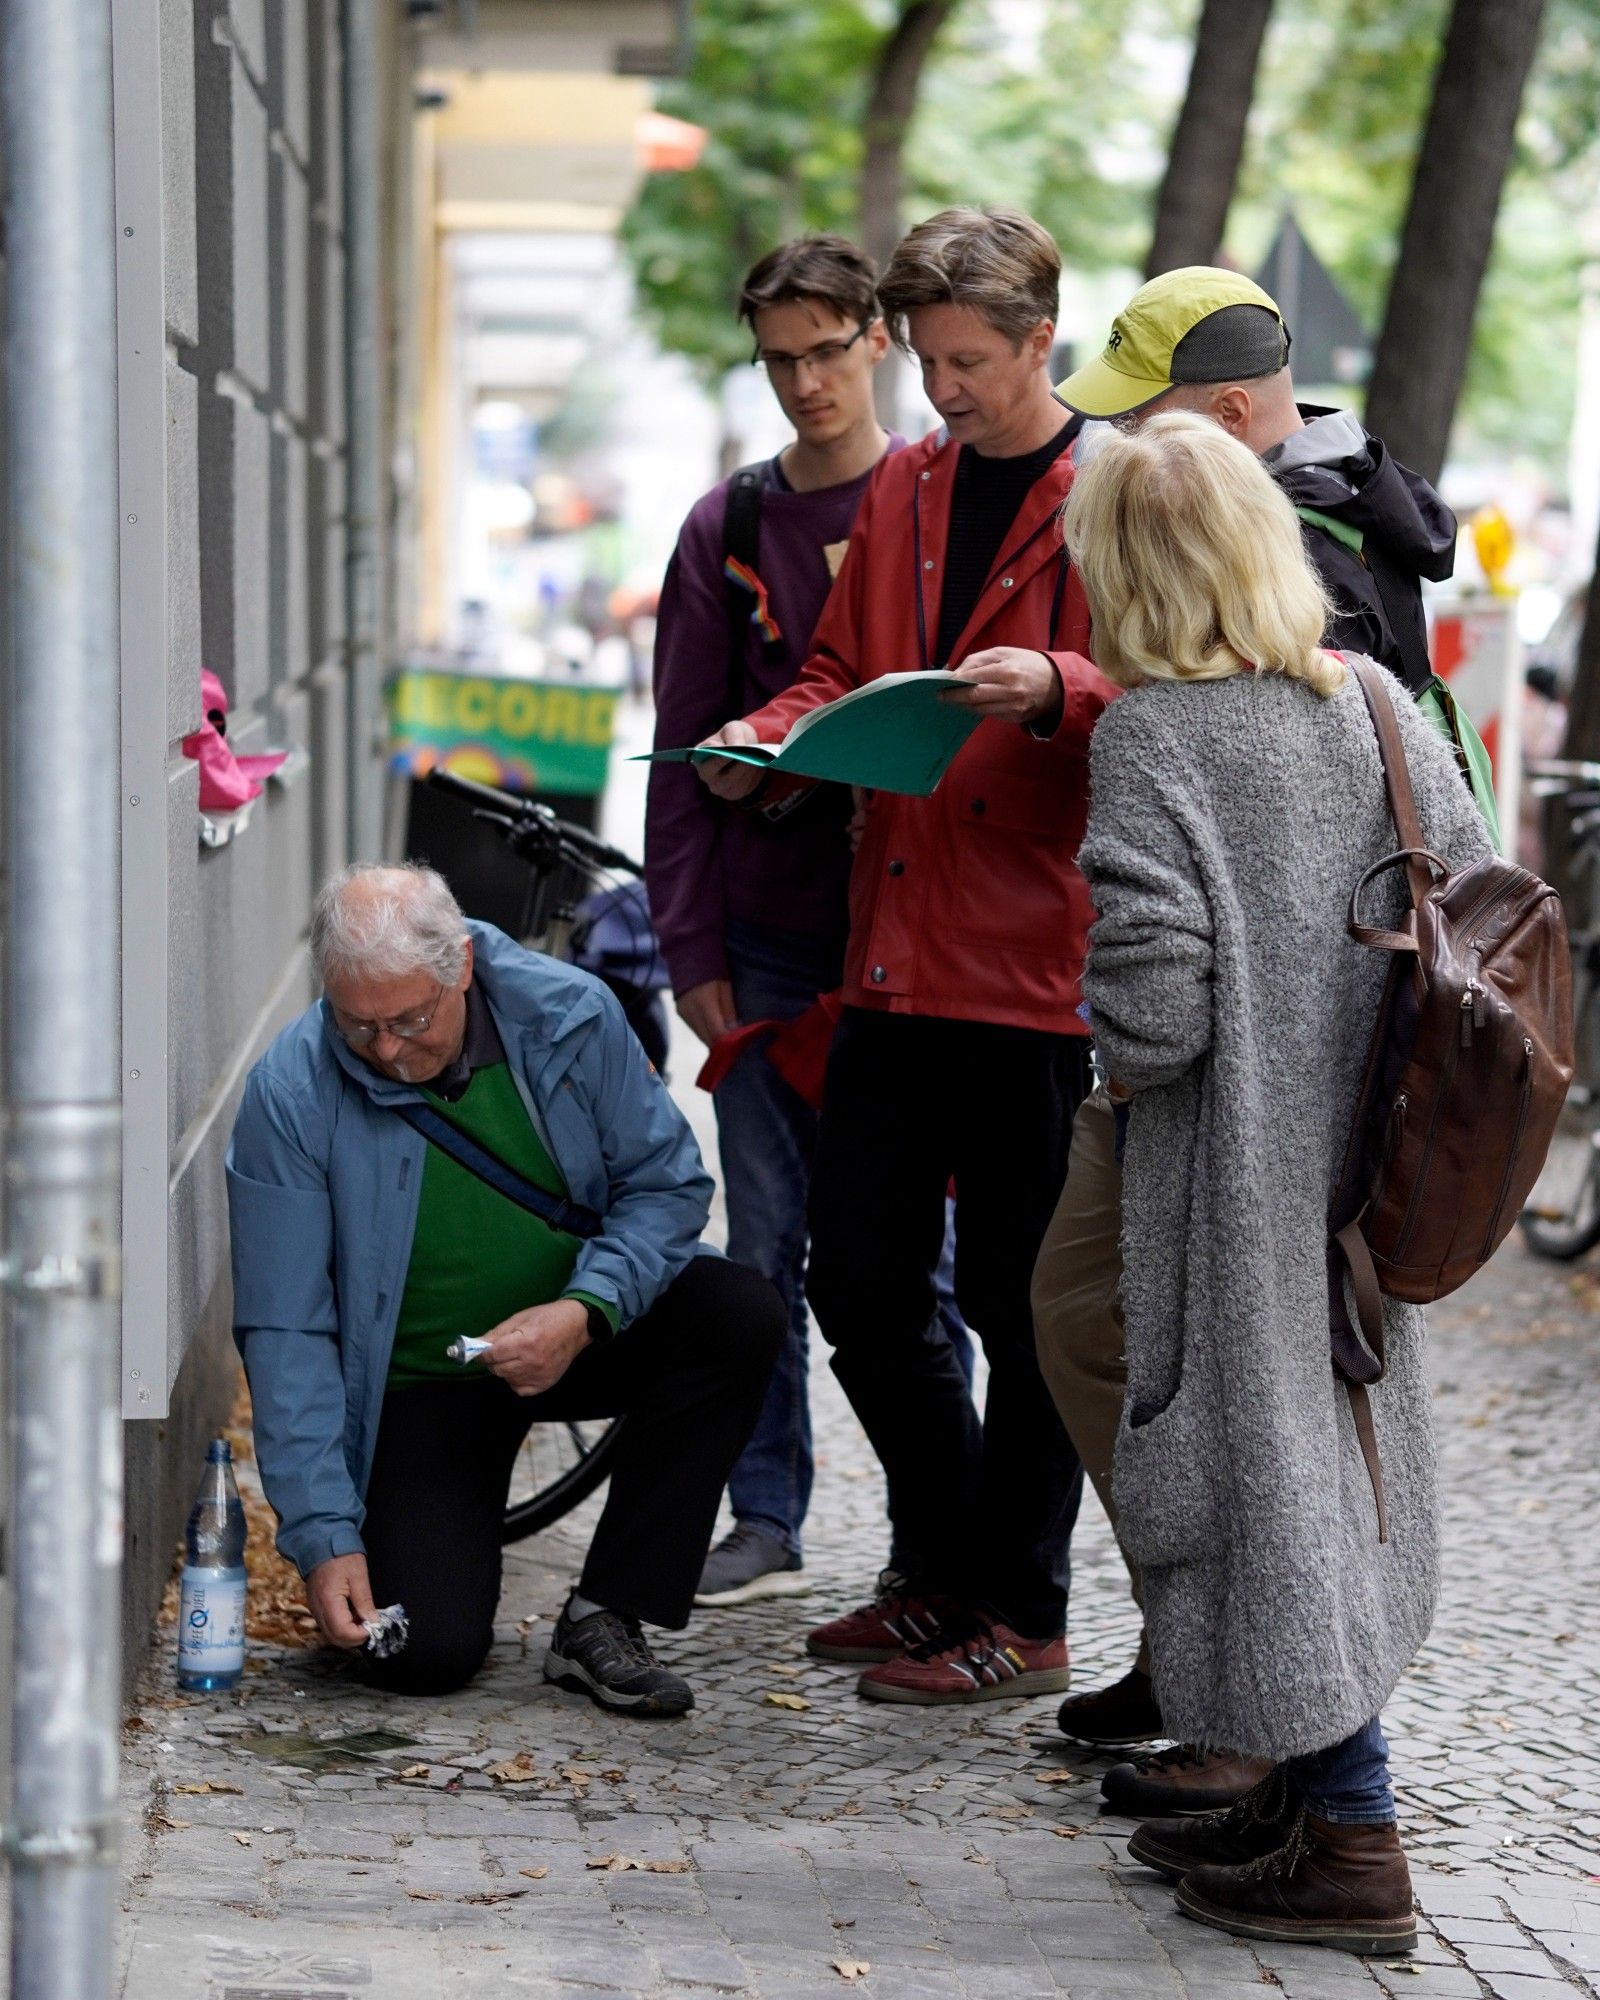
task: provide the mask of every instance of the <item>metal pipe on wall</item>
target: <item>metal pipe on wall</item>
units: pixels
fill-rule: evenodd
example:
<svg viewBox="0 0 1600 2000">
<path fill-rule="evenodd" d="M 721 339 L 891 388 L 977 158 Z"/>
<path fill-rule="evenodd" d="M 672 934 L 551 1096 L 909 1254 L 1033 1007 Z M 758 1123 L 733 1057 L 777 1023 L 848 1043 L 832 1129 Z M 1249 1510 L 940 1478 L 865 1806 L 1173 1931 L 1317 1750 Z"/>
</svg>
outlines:
<svg viewBox="0 0 1600 2000">
<path fill-rule="evenodd" d="M 0 56 L 8 273 L 5 333 L 12 642 L 4 792 L 12 886 L 6 941 L 5 1291 L 11 1340 L 13 1792 L 6 1837 L 11 1859 L 11 1990 L 16 2000 L 99 2000 L 110 1992 L 115 1899 L 122 1475 L 119 1400 L 118 706 L 117 490 L 106 469 L 117 464 L 111 5 L 0 0 Z"/>
<path fill-rule="evenodd" d="M 347 419 L 346 616 L 349 782 L 349 852 L 352 860 L 378 859 L 382 837 L 382 762 L 374 739 L 383 726 L 383 662 L 381 654 L 382 559 L 382 385 L 380 369 L 382 178 L 380 95 L 381 48 L 376 0 L 341 0 L 345 218 L 344 353 Z"/>
</svg>

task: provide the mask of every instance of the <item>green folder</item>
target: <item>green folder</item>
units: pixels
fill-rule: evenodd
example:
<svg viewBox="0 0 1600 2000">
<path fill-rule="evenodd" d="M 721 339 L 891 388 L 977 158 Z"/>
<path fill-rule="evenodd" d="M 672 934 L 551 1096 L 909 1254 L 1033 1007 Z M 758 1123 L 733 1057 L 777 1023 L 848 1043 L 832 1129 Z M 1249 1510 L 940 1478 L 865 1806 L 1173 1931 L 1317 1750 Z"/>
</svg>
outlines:
<svg viewBox="0 0 1600 2000">
<path fill-rule="evenodd" d="M 944 689 L 971 687 L 971 683 L 946 670 L 887 674 L 801 717 L 780 745 L 753 745 L 724 749 L 683 748 L 654 751 L 632 761 L 699 762 L 723 758 L 761 769 L 923 797 L 933 792 L 952 760 L 982 719 L 975 711 L 942 699 Z"/>
</svg>

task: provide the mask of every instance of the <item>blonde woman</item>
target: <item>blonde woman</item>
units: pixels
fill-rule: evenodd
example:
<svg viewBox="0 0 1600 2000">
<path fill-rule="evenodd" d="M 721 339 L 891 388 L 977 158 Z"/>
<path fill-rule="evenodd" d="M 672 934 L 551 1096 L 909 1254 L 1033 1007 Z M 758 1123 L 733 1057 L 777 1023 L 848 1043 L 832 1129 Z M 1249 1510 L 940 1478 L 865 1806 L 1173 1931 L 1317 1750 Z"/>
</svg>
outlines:
<svg viewBox="0 0 1600 2000">
<path fill-rule="evenodd" d="M 1329 1355 L 1326 1212 L 1348 1133 L 1385 967 L 1345 931 L 1351 885 L 1395 844 L 1374 734 L 1353 676 L 1318 644 L 1328 610 L 1289 504 L 1249 449 L 1200 417 L 1172 414 L 1110 441 L 1077 478 L 1063 521 L 1092 609 L 1096 662 L 1127 693 L 1104 714 L 1092 740 L 1092 814 L 1080 858 L 1097 909 L 1084 988 L 1115 1095 L 1132 1098 L 1124 1164 L 1124 1280 L 1128 1381 L 1113 1470 L 1121 1533 L 1144 1578 L 1156 1693 L 1170 1734 L 1273 1760 L 1273 1772 L 1231 1812 L 1141 1826 L 1129 1851 L 1179 1881 L 1178 1902 L 1188 1915 L 1248 1937 L 1393 1953 L 1416 1941 L 1410 1880 L 1397 1831 L 1379 1711 L 1430 1627 L 1438 1579 L 1438 1537 L 1422 1311 L 1386 1304 L 1390 1371 L 1372 1397 L 1390 1496 L 1390 1540 L 1380 1546 L 1370 1483 Z M 1445 747 L 1395 686 L 1394 702 L 1428 844 L 1459 867 L 1488 849 L 1488 835 Z"/>
</svg>

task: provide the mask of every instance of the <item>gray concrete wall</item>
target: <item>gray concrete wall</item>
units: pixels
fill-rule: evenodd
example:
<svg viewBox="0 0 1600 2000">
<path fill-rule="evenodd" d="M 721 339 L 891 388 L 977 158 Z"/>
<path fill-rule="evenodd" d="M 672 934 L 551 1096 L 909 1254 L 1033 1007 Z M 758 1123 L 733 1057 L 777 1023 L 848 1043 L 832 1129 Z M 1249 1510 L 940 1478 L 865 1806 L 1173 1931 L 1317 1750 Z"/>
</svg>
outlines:
<svg viewBox="0 0 1600 2000">
<path fill-rule="evenodd" d="M 341 82 L 337 0 L 160 0 L 167 444 L 168 756 L 166 882 L 168 1006 L 166 1145 L 175 1169 L 168 1233 L 168 1418 L 128 1424 L 126 1660 L 136 1670 L 200 1465 L 202 1442 L 224 1414 L 234 1386 L 222 1157 L 243 1074 L 275 1030 L 310 998 L 302 941 L 315 882 L 343 861 L 351 750 L 344 671 Z M 181 737 L 200 723 L 200 667 L 216 672 L 230 696 L 229 740 L 238 751 L 303 747 L 311 765 L 292 785 L 269 784 L 247 827 L 224 848 L 201 847 L 196 767 L 181 755 Z M 406 127 L 405 52 L 394 40 L 390 103 L 396 125 Z M 370 756 L 373 731 L 356 732 Z"/>
</svg>

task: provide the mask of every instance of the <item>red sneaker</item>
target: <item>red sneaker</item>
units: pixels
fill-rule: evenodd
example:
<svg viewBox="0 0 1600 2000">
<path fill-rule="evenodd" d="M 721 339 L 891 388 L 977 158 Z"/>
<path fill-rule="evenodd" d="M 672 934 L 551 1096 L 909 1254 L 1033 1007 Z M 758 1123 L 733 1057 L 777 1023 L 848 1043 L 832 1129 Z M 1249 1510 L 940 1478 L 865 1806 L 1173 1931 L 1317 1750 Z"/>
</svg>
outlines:
<svg viewBox="0 0 1600 2000">
<path fill-rule="evenodd" d="M 858 1679 L 858 1693 L 870 1699 L 917 1705 L 953 1705 L 1063 1692 L 1070 1683 L 1069 1655 L 1065 1637 L 1029 1641 L 997 1621 L 976 1616 L 964 1630 L 946 1630 L 942 1636 L 871 1669 Z"/>
<path fill-rule="evenodd" d="M 897 1572 L 887 1569 L 880 1574 L 878 1594 L 872 1602 L 815 1629 L 807 1636 L 806 1651 L 815 1658 L 861 1664 L 896 1660 L 910 1648 L 938 1640 L 942 1634 L 941 1609 L 948 1615 L 948 1601 L 921 1595 Z"/>
</svg>

